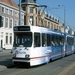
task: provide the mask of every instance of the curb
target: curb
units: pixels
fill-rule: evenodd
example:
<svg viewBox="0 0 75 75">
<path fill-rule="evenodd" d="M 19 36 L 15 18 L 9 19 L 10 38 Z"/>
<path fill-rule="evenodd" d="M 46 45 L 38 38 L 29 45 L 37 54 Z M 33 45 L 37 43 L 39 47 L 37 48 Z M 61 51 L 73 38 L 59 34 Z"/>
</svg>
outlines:
<svg viewBox="0 0 75 75">
<path fill-rule="evenodd" d="M 5 70 L 3 69 L 7 69 L 7 67 L 2 65 L 0 65 L 0 71 Z"/>
</svg>

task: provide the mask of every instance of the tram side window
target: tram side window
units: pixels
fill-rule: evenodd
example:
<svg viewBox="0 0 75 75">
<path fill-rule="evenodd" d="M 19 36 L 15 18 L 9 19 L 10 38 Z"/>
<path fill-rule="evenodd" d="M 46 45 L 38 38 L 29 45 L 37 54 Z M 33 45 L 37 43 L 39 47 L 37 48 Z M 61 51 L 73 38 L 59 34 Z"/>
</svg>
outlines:
<svg viewBox="0 0 75 75">
<path fill-rule="evenodd" d="M 68 38 L 68 43 L 69 45 L 73 45 L 74 41 L 74 39 L 72 38 Z"/>
<path fill-rule="evenodd" d="M 47 34 L 47 46 L 50 46 L 51 44 L 50 38 L 50 34 Z"/>
<path fill-rule="evenodd" d="M 64 38 L 65 37 L 61 36 L 60 35 L 59 40 L 60 45 L 63 45 L 64 43 Z"/>
<path fill-rule="evenodd" d="M 56 36 L 55 41 L 55 45 L 56 45 L 60 44 L 58 42 L 58 36 Z"/>
<path fill-rule="evenodd" d="M 71 38 L 67 37 L 67 44 L 70 45 L 70 39 Z"/>
<path fill-rule="evenodd" d="M 52 35 L 52 39 L 51 43 L 54 47 L 55 45 L 55 37 L 56 36 Z"/>
<path fill-rule="evenodd" d="M 45 46 L 47 46 L 47 36 L 46 38 L 47 35 L 43 33 L 42 36 L 42 44 L 43 48 Z"/>
<path fill-rule="evenodd" d="M 68 45 L 72 45 L 72 38 L 71 37 L 67 37 L 67 43 Z"/>
<path fill-rule="evenodd" d="M 74 38 L 72 38 L 72 46 L 74 43 Z"/>
<path fill-rule="evenodd" d="M 34 47 L 40 47 L 41 43 L 40 45 L 40 33 L 34 33 Z"/>
</svg>

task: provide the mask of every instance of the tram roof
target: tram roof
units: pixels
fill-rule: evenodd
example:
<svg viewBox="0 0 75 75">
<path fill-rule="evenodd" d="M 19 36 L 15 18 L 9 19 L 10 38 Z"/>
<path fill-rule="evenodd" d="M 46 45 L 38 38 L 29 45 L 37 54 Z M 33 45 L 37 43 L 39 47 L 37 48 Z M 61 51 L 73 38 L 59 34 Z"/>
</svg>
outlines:
<svg viewBox="0 0 75 75">
<path fill-rule="evenodd" d="M 20 28 L 20 30 L 16 31 L 18 30 L 14 30 L 14 32 L 21 32 L 19 31 L 23 32 L 28 31 L 26 30 L 33 32 L 46 33 L 58 34 L 59 35 L 62 33 L 63 36 L 65 34 L 57 30 L 52 30 L 49 28 L 44 27 L 34 26 L 23 25 L 21 26 L 14 26 L 15 29 Z M 27 28 L 28 27 L 30 29 L 27 29 L 24 31 L 25 26 Z"/>
</svg>

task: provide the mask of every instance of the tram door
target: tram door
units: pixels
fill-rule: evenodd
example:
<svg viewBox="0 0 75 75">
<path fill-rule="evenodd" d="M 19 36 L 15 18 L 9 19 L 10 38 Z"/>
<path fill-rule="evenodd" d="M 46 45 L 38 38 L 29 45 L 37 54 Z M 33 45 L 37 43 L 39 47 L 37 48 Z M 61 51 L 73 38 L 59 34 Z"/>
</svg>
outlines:
<svg viewBox="0 0 75 75">
<path fill-rule="evenodd" d="M 3 46 L 3 40 L 1 40 L 1 49 Z"/>
</svg>

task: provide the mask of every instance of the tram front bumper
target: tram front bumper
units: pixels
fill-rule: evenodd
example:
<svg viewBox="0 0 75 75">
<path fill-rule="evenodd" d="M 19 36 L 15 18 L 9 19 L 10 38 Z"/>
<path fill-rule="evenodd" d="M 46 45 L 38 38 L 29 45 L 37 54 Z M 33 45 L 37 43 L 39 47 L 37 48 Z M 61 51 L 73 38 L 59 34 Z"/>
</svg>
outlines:
<svg viewBox="0 0 75 75">
<path fill-rule="evenodd" d="M 12 62 L 30 62 L 30 58 L 12 58 Z"/>
</svg>

